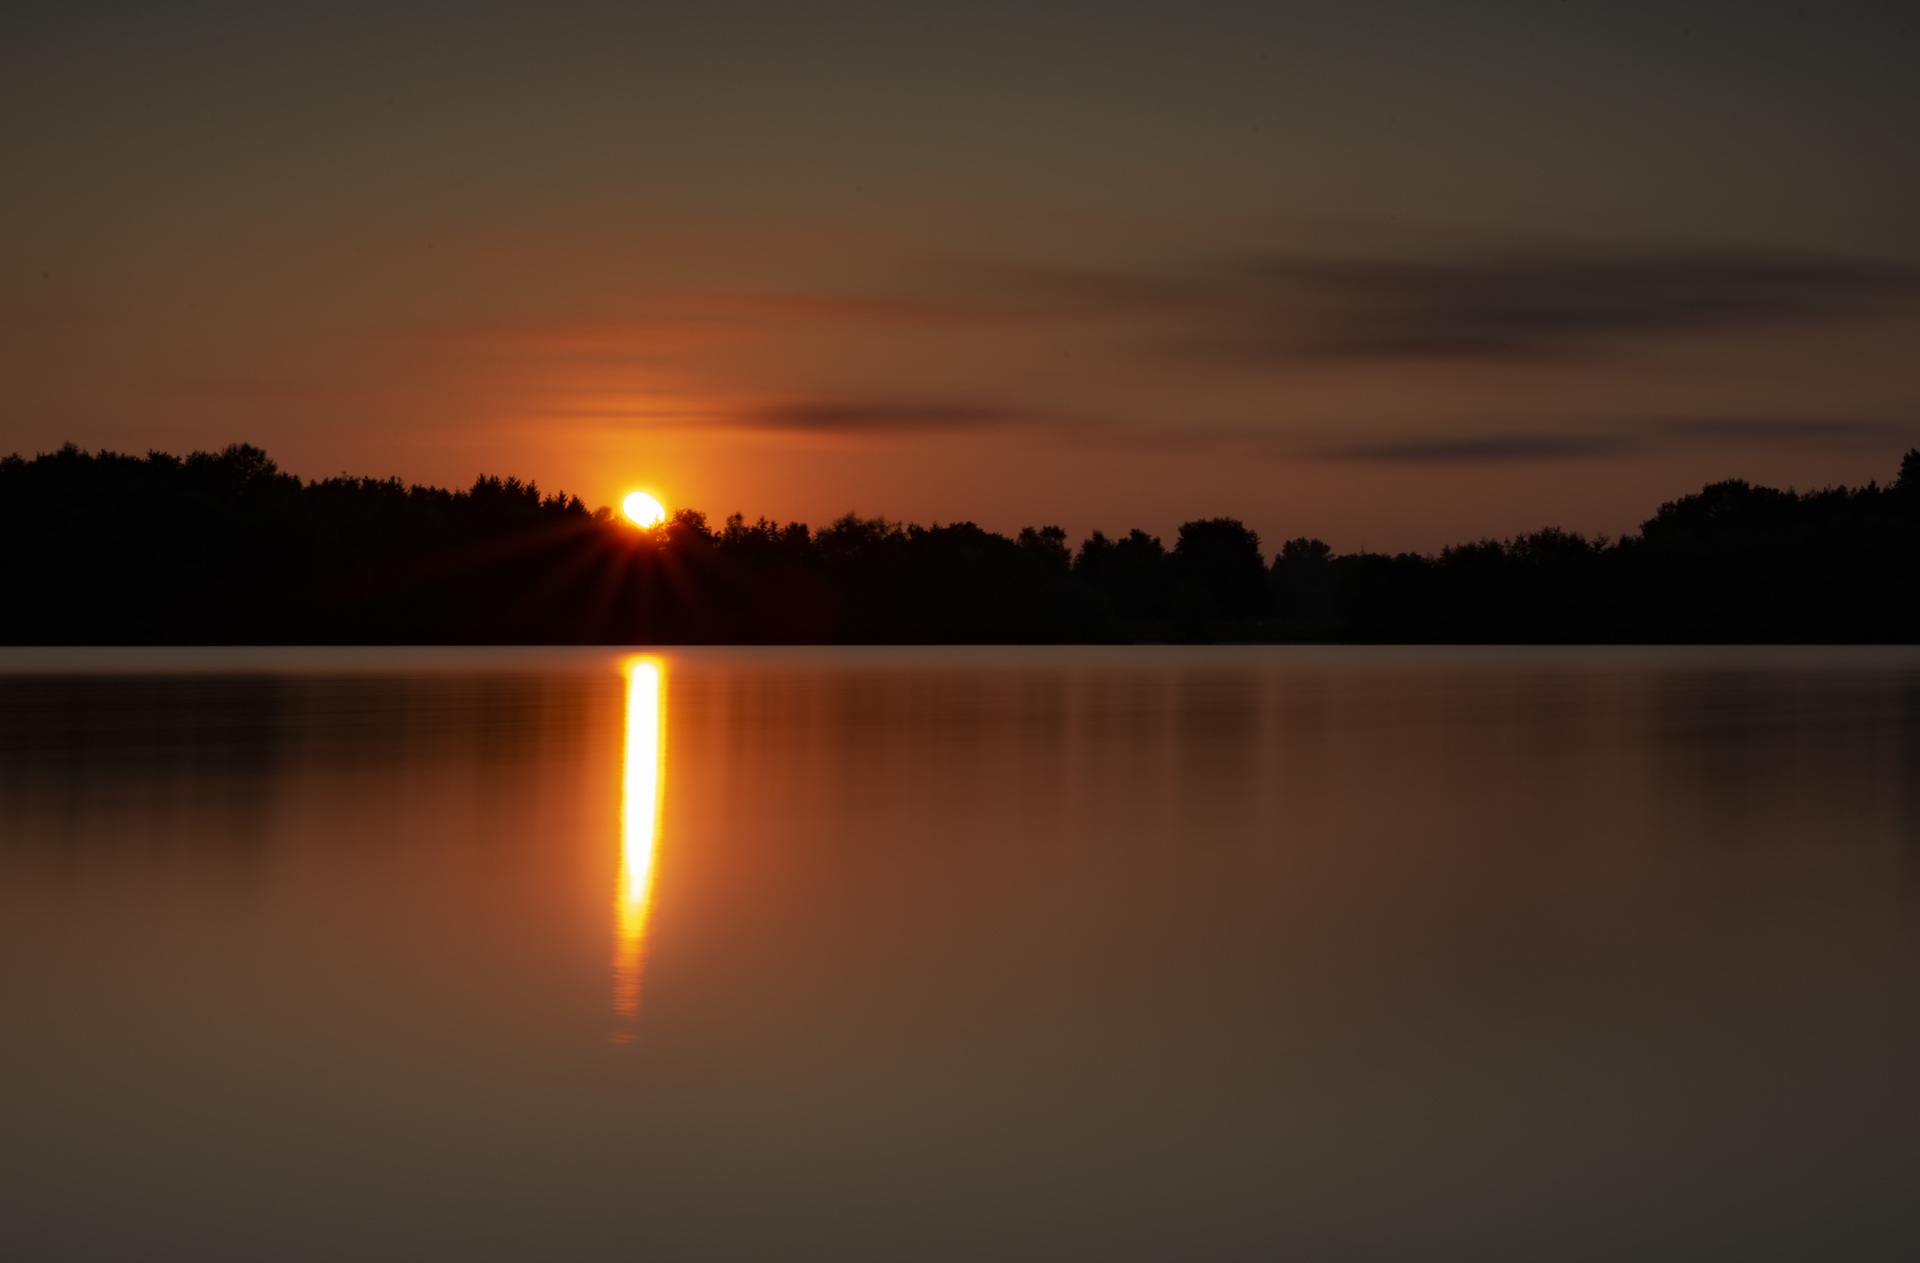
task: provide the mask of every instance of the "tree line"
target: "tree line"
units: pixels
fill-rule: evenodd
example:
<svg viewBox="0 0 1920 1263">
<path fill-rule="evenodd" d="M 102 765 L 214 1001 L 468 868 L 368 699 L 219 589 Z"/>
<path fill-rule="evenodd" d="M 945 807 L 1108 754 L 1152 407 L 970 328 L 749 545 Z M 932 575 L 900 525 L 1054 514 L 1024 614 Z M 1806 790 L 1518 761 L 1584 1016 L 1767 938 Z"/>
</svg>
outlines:
<svg viewBox="0 0 1920 1263">
<path fill-rule="evenodd" d="M 1170 546 L 1138 529 L 1112 538 L 1096 530 L 1074 550 L 1059 526 L 1030 527 L 1009 538 L 969 522 L 923 526 L 849 514 L 820 529 L 682 510 L 653 531 L 519 479 L 483 476 L 462 492 L 351 476 L 308 481 L 281 471 L 262 450 L 242 443 L 216 453 L 127 455 L 74 448 L 0 463 L 0 640 L 10 644 L 323 643 L 944 643 L 1312 640 L 1399 642 L 1908 642 L 1920 635 L 1920 450 L 1907 452 L 1895 483 L 1795 493 L 1729 480 L 1664 505 L 1631 536 L 1593 539 L 1555 528 L 1419 554 L 1335 553 L 1321 540 L 1297 537 L 1267 558 L 1257 533 L 1231 517 L 1186 522 Z"/>
</svg>

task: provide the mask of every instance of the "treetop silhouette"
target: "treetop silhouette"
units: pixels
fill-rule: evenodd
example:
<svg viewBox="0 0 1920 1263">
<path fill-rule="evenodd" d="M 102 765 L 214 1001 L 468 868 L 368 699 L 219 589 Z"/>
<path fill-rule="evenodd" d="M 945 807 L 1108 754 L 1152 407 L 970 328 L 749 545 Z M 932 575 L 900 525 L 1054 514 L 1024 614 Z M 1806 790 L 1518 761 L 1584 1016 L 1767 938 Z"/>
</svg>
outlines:
<svg viewBox="0 0 1920 1263">
<path fill-rule="evenodd" d="M 1092 533 L 1074 550 L 1060 526 L 1026 527 L 1011 539 L 968 522 L 926 526 L 849 513 L 818 529 L 732 514 L 715 530 L 704 513 L 683 508 L 653 531 L 515 477 L 482 476 L 460 491 L 347 475 L 303 482 L 250 444 L 182 456 L 88 453 L 70 444 L 48 455 L 0 458 L 0 639 L 7 643 L 807 643 L 1224 640 L 1486 641 L 1912 641 L 1920 637 L 1920 449 L 1905 453 L 1895 483 L 1797 493 L 1727 480 L 1660 506 L 1635 535 L 1592 539 L 1556 527 L 1419 554 L 1337 554 L 1320 539 L 1292 538 L 1269 560 L 1257 534 L 1232 517 L 1185 522 L 1170 549 L 1147 532 Z"/>
</svg>

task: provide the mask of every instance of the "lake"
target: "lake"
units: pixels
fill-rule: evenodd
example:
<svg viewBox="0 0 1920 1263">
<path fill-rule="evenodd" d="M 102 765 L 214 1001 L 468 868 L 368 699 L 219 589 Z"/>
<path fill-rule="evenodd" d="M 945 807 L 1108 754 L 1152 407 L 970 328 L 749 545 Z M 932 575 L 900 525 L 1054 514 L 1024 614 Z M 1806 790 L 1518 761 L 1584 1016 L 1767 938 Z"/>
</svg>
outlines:
<svg viewBox="0 0 1920 1263">
<path fill-rule="evenodd" d="M 1916 1258 L 1920 1235 L 1920 653 L 1908 650 L 1147 647 L 695 650 L 0 650 L 0 1254 L 11 1259 L 1481 1259 Z"/>
</svg>

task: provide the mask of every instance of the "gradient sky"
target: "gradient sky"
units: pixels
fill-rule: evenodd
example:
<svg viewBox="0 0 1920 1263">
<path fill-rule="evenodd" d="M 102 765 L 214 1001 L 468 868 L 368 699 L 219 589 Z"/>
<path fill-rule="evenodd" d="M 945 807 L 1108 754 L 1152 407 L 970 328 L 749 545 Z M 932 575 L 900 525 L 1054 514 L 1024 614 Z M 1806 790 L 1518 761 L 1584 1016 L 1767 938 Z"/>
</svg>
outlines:
<svg viewBox="0 0 1920 1263">
<path fill-rule="evenodd" d="M 603 504 L 644 485 L 671 505 L 821 523 L 849 509 L 909 519 L 1167 532 L 1194 515 L 1236 514 L 1269 541 L 1316 533 L 1340 549 L 1421 547 L 1550 525 L 1618 533 L 1704 481 L 1736 476 L 1796 487 L 1887 478 L 1920 431 L 1920 16 L 1913 4 L 1010 4 L 961 5 L 17 5 L 0 10 L 0 449 L 263 446 L 296 474 L 366 473 L 463 486 L 479 471 L 514 473 Z"/>
</svg>

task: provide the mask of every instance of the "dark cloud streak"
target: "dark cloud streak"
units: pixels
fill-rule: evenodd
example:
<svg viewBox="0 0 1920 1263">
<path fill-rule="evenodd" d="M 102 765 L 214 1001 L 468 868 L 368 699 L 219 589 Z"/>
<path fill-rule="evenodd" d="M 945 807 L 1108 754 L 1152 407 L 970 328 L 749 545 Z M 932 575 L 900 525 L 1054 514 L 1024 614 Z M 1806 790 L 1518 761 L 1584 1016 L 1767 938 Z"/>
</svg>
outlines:
<svg viewBox="0 0 1920 1263">
<path fill-rule="evenodd" d="M 1920 428 L 1877 421 L 1845 419 L 1699 417 L 1655 419 L 1582 430 L 1533 431 L 1432 438 L 1400 438 L 1333 444 L 1319 448 L 1315 454 L 1324 459 L 1387 464 L 1424 464 L 1443 465 L 1629 457 L 1693 446 L 1725 444 L 1797 444 L 1815 446 L 1859 443 L 1888 444 Z"/>
<path fill-rule="evenodd" d="M 1638 340 L 1732 329 L 1790 326 L 1909 312 L 1920 306 L 1920 267 L 1902 262 L 1793 253 L 1493 245 L 1474 250 L 1423 248 L 1416 244 L 1368 255 L 1272 253 L 1185 272 L 988 265 L 951 272 L 914 302 L 917 317 L 936 323 L 942 309 L 951 323 L 1132 325 L 1176 357 L 1217 364 L 1357 360 L 1500 361 L 1576 356 Z"/>
<path fill-rule="evenodd" d="M 1591 420 L 1558 428 L 1443 435 L 1405 435 L 1331 442 L 1238 428 L 1169 431 L 1090 416 L 1067 416 L 997 404 L 805 397 L 727 414 L 721 424 L 746 430 L 843 437 L 977 434 L 1020 430 L 1032 437 L 1088 449 L 1175 452 L 1242 449 L 1265 459 L 1446 466 L 1642 458 L 1683 449 L 1729 446 L 1887 446 L 1920 438 L 1920 425 L 1854 418 L 1695 416 Z"/>
<path fill-rule="evenodd" d="M 1532 432 L 1430 439 L 1404 439 L 1337 445 L 1321 449 L 1319 454 L 1331 459 L 1380 463 L 1451 464 L 1551 460 L 1626 454 L 1635 445 L 1631 439 L 1619 435 Z"/>
<path fill-rule="evenodd" d="M 933 433 L 977 430 L 1005 426 L 1036 419 L 1031 413 L 985 405 L 845 399 L 798 399 L 771 404 L 739 414 L 731 420 L 743 428 L 822 434 Z"/>
<path fill-rule="evenodd" d="M 1252 265 L 1245 274 L 1259 295 L 1248 307 L 1253 336 L 1245 345 L 1250 352 L 1377 358 L 1508 358 L 1564 353 L 1596 341 L 1767 324 L 1798 323 L 1870 314 L 1920 298 L 1920 270 L 1895 264 L 1782 256 L 1714 254 L 1607 254 L 1572 252 L 1451 260 L 1357 260 L 1285 261 Z M 1268 336 L 1260 333 L 1262 307 L 1270 308 Z"/>
</svg>

